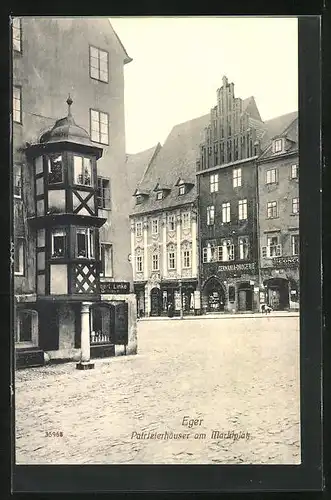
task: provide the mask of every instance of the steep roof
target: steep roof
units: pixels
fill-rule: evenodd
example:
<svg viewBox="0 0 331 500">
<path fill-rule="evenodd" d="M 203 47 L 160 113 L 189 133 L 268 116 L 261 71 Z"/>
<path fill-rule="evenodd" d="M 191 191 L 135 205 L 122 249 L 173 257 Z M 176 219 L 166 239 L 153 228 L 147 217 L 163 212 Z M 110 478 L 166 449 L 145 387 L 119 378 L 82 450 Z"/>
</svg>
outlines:
<svg viewBox="0 0 331 500">
<path fill-rule="evenodd" d="M 264 122 L 266 126 L 266 132 L 264 135 L 262 140 L 263 144 L 262 145 L 264 149 L 267 145 L 272 139 L 276 136 L 284 132 L 291 124 L 294 120 L 298 118 L 298 113 L 299 112 L 295 111 L 290 113 L 285 114 L 266 121 Z"/>
<path fill-rule="evenodd" d="M 251 96 L 243 100 L 243 112 L 245 112 L 249 113 L 250 117 L 260 122 L 262 121 L 261 118 L 254 96 Z"/>
<path fill-rule="evenodd" d="M 158 144 L 146 150 L 139 152 L 135 154 L 128 154 L 126 160 L 126 166 L 128 178 L 128 186 L 131 194 L 133 194 L 138 185 L 142 179 L 146 171 L 161 148 L 160 142 Z"/>
<path fill-rule="evenodd" d="M 109 18 L 108 20 L 112 30 L 114 33 L 119 43 L 123 50 L 124 54 L 124 64 L 130 63 L 133 59 L 129 56 L 124 46 L 117 33 L 113 27 Z"/>
<path fill-rule="evenodd" d="M 174 126 L 166 140 L 162 148 L 151 165 L 146 171 L 141 183 L 139 183 L 139 190 L 150 192 L 150 196 L 142 203 L 135 206 L 133 211 L 135 214 L 168 208 L 192 202 L 196 199 L 197 194 L 195 185 L 196 181 L 196 162 L 200 144 L 203 139 L 203 132 L 205 127 L 209 124 L 210 114 L 207 114 Z M 172 187 L 170 192 L 163 200 L 156 200 L 154 189 L 158 182 L 161 187 Z M 179 179 L 193 186 L 186 194 L 179 196 L 176 184 Z"/>
</svg>

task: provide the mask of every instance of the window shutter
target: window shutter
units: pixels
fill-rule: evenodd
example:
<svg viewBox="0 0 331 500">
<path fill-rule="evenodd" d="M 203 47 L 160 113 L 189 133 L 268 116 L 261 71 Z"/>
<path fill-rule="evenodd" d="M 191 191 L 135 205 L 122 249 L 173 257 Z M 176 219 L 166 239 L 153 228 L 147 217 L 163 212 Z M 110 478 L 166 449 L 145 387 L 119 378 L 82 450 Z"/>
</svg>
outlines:
<svg viewBox="0 0 331 500">
<path fill-rule="evenodd" d="M 115 306 L 115 313 L 114 318 L 115 328 L 114 343 L 118 345 L 128 345 L 128 304 L 125 302 L 118 302 Z"/>
</svg>

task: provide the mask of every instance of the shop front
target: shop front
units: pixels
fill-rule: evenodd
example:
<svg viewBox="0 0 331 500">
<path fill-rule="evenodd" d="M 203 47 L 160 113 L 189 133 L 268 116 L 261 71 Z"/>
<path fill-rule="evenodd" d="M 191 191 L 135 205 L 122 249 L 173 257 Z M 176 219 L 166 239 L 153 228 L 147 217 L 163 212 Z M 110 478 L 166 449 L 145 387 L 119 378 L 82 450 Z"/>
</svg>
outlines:
<svg viewBox="0 0 331 500">
<path fill-rule="evenodd" d="M 275 310 L 283 311 L 286 310 L 299 310 L 300 293 L 299 260 L 297 256 L 287 257 L 282 257 L 274 258 L 272 262 L 272 267 L 265 268 L 261 270 L 261 274 L 263 286 L 265 303 Z"/>
<path fill-rule="evenodd" d="M 161 282 L 162 306 L 162 315 L 169 315 L 170 310 L 174 316 L 179 316 L 182 309 L 183 315 L 194 315 L 195 309 L 194 293 L 195 293 L 197 286 L 197 280 L 182 280 L 180 283 L 177 279 L 176 281 L 165 281 Z"/>
</svg>

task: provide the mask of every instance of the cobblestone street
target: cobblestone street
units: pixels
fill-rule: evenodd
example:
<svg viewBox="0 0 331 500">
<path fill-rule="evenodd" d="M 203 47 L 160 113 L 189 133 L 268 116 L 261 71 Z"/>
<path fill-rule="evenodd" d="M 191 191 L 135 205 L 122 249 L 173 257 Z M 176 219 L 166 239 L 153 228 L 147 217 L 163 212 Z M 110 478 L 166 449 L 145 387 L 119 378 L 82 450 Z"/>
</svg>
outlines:
<svg viewBox="0 0 331 500">
<path fill-rule="evenodd" d="M 21 464 L 51 464 L 174 463 L 191 464 L 195 463 L 300 464 L 299 389 L 299 317 L 259 317 L 255 319 L 242 317 L 234 319 L 186 319 L 182 321 L 141 321 L 138 325 L 138 355 L 96 361 L 94 371 L 76 371 L 75 363 L 22 370 L 16 373 L 15 391 L 16 405 L 16 463 Z M 191 428 L 182 425 L 185 415 L 191 419 L 200 419 L 201 424 Z"/>
</svg>

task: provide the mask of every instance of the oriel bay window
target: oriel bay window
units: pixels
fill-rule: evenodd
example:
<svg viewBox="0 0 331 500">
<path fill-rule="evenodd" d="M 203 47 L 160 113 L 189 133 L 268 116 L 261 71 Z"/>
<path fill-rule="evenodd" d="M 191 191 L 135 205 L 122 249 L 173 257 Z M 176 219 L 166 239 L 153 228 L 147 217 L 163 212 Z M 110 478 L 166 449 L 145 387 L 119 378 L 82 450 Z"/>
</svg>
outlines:
<svg viewBox="0 0 331 500">
<path fill-rule="evenodd" d="M 48 183 L 50 184 L 54 184 L 61 183 L 64 181 L 63 176 L 63 166 L 62 155 L 56 154 L 51 154 L 53 155 L 48 155 L 47 159 L 48 173 Z"/>
<path fill-rule="evenodd" d="M 92 186 L 93 184 L 91 159 L 82 156 L 74 155 L 74 183 L 80 185 L 88 186 Z"/>
<path fill-rule="evenodd" d="M 239 259 L 242 260 L 248 260 L 249 258 L 249 238 L 247 237 L 239 237 L 238 241 L 239 251 Z"/>
<path fill-rule="evenodd" d="M 54 229 L 51 234 L 51 257 L 54 258 L 64 257 L 66 254 L 66 231 L 63 229 Z"/>
<path fill-rule="evenodd" d="M 75 256 L 80 258 L 95 259 L 95 230 L 92 228 L 81 228 L 77 227 L 76 230 L 76 237 Z"/>
</svg>

